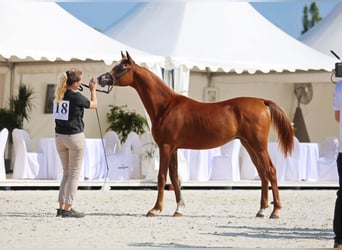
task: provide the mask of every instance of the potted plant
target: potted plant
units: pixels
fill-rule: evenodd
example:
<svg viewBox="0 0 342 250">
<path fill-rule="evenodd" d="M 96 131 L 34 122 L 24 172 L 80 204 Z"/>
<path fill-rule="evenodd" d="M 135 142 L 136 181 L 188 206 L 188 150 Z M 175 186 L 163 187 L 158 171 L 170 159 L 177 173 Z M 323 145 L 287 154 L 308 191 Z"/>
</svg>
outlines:
<svg viewBox="0 0 342 250">
<path fill-rule="evenodd" d="M 0 130 L 6 127 L 9 131 L 9 140 L 8 153 L 8 157 L 11 157 L 12 153 L 12 138 L 11 134 L 14 128 L 18 128 L 22 129 L 24 120 L 29 120 L 29 114 L 32 110 L 33 106 L 33 89 L 21 83 L 18 89 L 18 95 L 11 97 L 9 101 L 10 109 L 4 108 L 0 108 Z M 5 160 L 6 172 L 10 172 L 11 158 Z"/>
<path fill-rule="evenodd" d="M 132 131 L 136 132 L 139 135 L 143 133 L 149 129 L 147 119 L 139 114 L 133 111 L 128 111 L 127 105 L 119 106 L 109 105 L 110 111 L 106 115 L 106 120 L 109 125 L 106 131 L 111 130 L 115 131 L 118 135 L 122 144 L 125 140 L 126 141 L 128 134 Z"/>
</svg>

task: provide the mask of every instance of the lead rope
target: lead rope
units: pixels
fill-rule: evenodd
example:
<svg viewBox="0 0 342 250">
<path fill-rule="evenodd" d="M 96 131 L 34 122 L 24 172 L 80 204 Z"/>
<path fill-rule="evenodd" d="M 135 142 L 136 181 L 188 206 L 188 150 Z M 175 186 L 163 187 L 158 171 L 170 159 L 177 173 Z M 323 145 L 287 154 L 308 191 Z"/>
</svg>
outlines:
<svg viewBox="0 0 342 250">
<path fill-rule="evenodd" d="M 110 190 L 110 186 L 108 187 L 106 187 L 107 177 L 108 177 L 109 169 L 108 161 L 106 152 L 105 147 L 102 131 L 100 121 L 98 111 L 96 107 L 97 122 L 98 121 L 99 128 L 101 139 L 103 150 L 105 158 L 106 166 L 106 171 L 104 179 L 104 182 L 101 189 L 103 191 Z"/>
</svg>

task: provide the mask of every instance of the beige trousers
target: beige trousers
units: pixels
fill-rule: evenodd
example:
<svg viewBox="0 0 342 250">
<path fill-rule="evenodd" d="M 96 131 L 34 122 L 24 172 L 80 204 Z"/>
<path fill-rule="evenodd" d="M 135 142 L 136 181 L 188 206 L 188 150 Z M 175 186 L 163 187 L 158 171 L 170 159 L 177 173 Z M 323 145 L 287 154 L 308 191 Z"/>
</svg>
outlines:
<svg viewBox="0 0 342 250">
<path fill-rule="evenodd" d="M 85 142 L 85 136 L 83 132 L 78 134 L 68 135 L 60 134 L 56 134 L 56 147 L 63 166 L 63 177 L 61 181 L 59 192 L 58 201 L 60 203 L 68 204 L 72 205 L 78 188 L 80 176 L 80 172 L 82 167 L 84 154 Z"/>
</svg>

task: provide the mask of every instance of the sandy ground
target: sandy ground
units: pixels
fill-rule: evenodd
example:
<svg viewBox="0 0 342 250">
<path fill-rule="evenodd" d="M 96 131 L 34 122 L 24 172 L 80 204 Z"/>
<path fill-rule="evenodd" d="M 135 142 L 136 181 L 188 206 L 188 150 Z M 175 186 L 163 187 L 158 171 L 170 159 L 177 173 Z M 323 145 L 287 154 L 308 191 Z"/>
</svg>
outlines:
<svg viewBox="0 0 342 250">
<path fill-rule="evenodd" d="M 332 219 L 336 190 L 280 190 L 283 207 L 280 214 L 280 219 L 256 218 L 255 215 L 259 207 L 260 190 L 183 190 L 183 194 L 186 204 L 183 217 L 171 217 L 176 207 L 173 191 L 165 191 L 164 211 L 156 217 L 145 217 L 146 212 L 154 206 L 157 190 L 113 190 L 109 191 L 93 190 L 82 190 L 78 192 L 74 208 L 86 213 L 85 217 L 81 219 L 55 217 L 57 204 L 56 200 L 58 191 L 15 191 L 0 191 L 0 246 L 8 248 L 123 248 L 231 248 L 331 248 L 333 244 Z M 272 209 L 267 209 L 268 216 Z"/>
</svg>

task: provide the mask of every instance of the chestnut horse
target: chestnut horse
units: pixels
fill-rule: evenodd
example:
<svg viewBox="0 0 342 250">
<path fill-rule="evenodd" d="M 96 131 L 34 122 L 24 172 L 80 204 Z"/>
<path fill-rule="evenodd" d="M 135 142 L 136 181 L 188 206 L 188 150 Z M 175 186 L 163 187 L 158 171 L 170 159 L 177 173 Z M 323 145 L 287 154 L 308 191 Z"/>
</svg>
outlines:
<svg viewBox="0 0 342 250">
<path fill-rule="evenodd" d="M 126 55 L 122 54 L 122 61 L 110 71 L 98 77 L 99 85 L 131 86 L 137 91 L 149 115 L 152 125 L 151 131 L 154 139 L 159 149 L 160 157 L 158 179 L 158 195 L 154 207 L 148 212 L 146 216 L 154 216 L 163 209 L 163 202 L 164 188 L 168 171 L 174 189 L 177 206 L 174 216 L 181 216 L 180 207 L 185 205 L 182 199 L 177 169 L 177 149 L 181 148 L 190 149 L 207 149 L 220 146 L 235 138 L 239 138 L 242 144 L 248 152 L 259 174 L 262 184 L 260 207 L 256 217 L 265 217 L 265 210 L 268 206 L 268 193 L 269 183 L 271 184 L 273 199 L 273 210 L 269 218 L 279 218 L 279 212 L 281 205 L 277 182 L 276 169 L 271 160 L 268 151 L 268 135 L 272 123 L 279 138 L 280 147 L 284 155 L 292 154 L 293 145 L 293 130 L 286 114 L 276 103 L 261 98 L 241 97 L 214 103 L 202 103 L 176 93 L 170 88 L 158 77 L 147 69 L 134 63 L 127 51 Z"/>
</svg>

